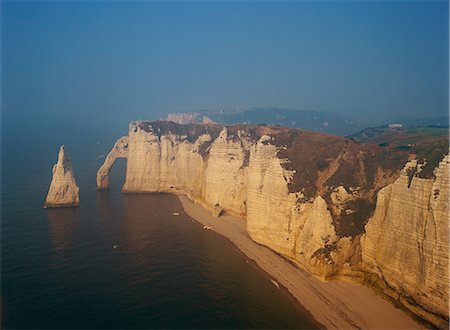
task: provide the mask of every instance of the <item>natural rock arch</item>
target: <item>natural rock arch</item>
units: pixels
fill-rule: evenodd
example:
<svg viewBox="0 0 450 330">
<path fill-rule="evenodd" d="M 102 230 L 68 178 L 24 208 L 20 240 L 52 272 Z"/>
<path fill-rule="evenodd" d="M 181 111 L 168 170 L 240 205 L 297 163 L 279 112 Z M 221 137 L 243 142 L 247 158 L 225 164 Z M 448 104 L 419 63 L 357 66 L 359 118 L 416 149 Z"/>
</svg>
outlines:
<svg viewBox="0 0 450 330">
<path fill-rule="evenodd" d="M 109 174 L 114 163 L 117 158 L 123 158 L 128 159 L 128 136 L 123 136 L 117 140 L 112 149 L 106 157 L 104 162 L 98 171 L 96 176 L 97 188 L 99 190 L 105 190 L 109 189 Z"/>
</svg>

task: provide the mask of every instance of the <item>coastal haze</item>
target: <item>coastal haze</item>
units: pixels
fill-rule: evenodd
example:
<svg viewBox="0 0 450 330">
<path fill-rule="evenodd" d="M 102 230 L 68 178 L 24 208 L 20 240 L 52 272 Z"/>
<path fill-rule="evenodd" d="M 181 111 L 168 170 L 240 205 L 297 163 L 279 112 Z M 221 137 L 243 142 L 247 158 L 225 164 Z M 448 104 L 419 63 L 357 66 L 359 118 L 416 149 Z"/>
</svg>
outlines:
<svg viewBox="0 0 450 330">
<path fill-rule="evenodd" d="M 70 121 L 86 124 L 109 125 L 119 129 L 135 119 L 158 119 L 172 112 L 246 109 L 256 107 L 276 107 L 337 113 L 360 121 L 382 123 L 400 117 L 435 117 L 448 116 L 448 3 L 444 1 L 428 1 L 276 2 L 133 2 L 15 2 L 3 1 L 2 6 L 2 80 L 3 115 L 5 119 L 44 120 L 55 124 Z"/>
<path fill-rule="evenodd" d="M 1 205 L 1 327 L 7 329 L 38 328 L 331 328 L 448 328 L 449 200 L 448 1 L 258 2 L 5 2 L 1 3 L 2 33 Z"/>
<path fill-rule="evenodd" d="M 240 254 L 230 242 L 211 231 L 206 231 L 184 213 L 178 200 L 170 195 L 122 195 L 121 190 L 125 173 L 125 162 L 116 164 L 111 179 L 111 190 L 98 193 L 95 188 L 95 174 L 103 159 L 96 158 L 111 145 L 100 143 L 102 132 L 88 132 L 76 142 L 68 140 L 82 203 L 80 208 L 54 209 L 43 209 L 44 198 L 51 179 L 51 166 L 56 160 L 57 148 L 46 153 L 37 149 L 24 154 L 19 132 L 7 130 L 5 136 L 17 142 L 14 146 L 3 148 L 4 155 L 9 161 L 4 163 L 2 179 L 2 327 L 7 329 L 30 328 L 212 328 L 224 327 L 239 328 L 316 328 L 315 323 L 308 314 L 294 303 L 292 298 L 271 283 L 270 278 Z M 55 135 L 39 131 L 41 138 L 35 141 L 36 145 L 51 145 Z M 70 133 L 76 135 L 76 131 L 66 130 L 64 134 Z"/>
</svg>

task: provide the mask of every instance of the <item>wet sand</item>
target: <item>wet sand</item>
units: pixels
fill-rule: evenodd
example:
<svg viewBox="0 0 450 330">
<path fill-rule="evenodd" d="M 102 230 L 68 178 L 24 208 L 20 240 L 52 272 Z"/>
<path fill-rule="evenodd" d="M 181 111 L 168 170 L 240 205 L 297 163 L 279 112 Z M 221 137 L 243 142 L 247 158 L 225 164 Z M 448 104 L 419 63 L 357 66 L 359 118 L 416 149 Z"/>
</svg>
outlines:
<svg viewBox="0 0 450 330">
<path fill-rule="evenodd" d="M 425 329 L 422 325 L 418 323 L 405 313 L 378 295 L 371 289 L 365 286 L 341 281 L 324 282 L 316 278 L 304 270 L 300 269 L 269 249 L 254 242 L 246 232 L 245 221 L 226 215 L 216 218 L 200 206 L 193 203 L 185 196 L 179 196 L 185 213 L 203 225 L 211 225 L 213 230 L 227 238 L 247 257 L 252 260 L 274 280 L 285 288 L 301 304 L 303 308 L 310 312 L 315 320 L 326 328 L 331 329 L 349 329 L 353 328 L 368 329 Z"/>
</svg>

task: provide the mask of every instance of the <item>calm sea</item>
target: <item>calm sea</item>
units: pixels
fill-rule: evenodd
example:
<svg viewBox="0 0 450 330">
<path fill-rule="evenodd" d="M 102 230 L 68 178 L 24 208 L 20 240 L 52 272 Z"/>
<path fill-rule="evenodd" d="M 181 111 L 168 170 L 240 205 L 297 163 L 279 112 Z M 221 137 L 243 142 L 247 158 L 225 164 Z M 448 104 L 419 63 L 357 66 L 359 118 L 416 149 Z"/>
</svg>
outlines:
<svg viewBox="0 0 450 330">
<path fill-rule="evenodd" d="M 315 327 L 308 315 L 285 293 L 274 286 L 268 277 L 251 263 L 227 240 L 211 231 L 207 231 L 183 213 L 178 198 L 168 195 L 123 195 L 120 191 L 124 178 L 126 162 L 121 160 L 113 169 L 111 190 L 107 192 L 95 191 L 95 174 L 103 159 L 98 157 L 107 153 L 114 141 L 122 132 L 107 132 L 101 128 L 82 129 L 72 126 L 56 127 L 41 125 L 24 127 L 4 125 L 2 133 L 1 286 L 1 315 L 2 327 L 8 329 L 31 328 L 308 328 Z M 42 206 L 51 178 L 51 168 L 56 160 L 59 144 L 65 144 L 72 159 L 77 182 L 80 187 L 81 208 L 45 210 Z M 173 216 L 171 212 L 180 212 L 181 216 Z"/>
</svg>

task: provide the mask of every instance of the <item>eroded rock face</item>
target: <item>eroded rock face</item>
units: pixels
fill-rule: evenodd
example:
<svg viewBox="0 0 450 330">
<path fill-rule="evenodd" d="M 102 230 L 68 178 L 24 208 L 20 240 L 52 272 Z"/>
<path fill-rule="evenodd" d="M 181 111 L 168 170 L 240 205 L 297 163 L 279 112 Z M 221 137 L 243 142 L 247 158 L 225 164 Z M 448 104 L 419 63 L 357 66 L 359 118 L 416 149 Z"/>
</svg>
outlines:
<svg viewBox="0 0 450 330">
<path fill-rule="evenodd" d="M 388 152 L 375 146 L 366 146 L 342 138 L 271 126 L 232 126 L 225 128 L 218 125 L 178 125 L 166 122 L 134 122 L 129 126 L 126 177 L 123 192 L 167 192 L 185 195 L 217 216 L 224 212 L 246 219 L 248 232 L 252 239 L 287 257 L 312 273 L 325 279 L 342 276 L 383 279 L 392 289 L 400 303 L 420 306 L 414 312 L 438 326 L 448 318 L 447 275 L 443 274 L 448 267 L 448 223 L 449 213 L 445 203 L 448 199 L 448 157 L 436 168 L 435 177 L 421 178 L 420 171 L 405 169 L 400 173 L 409 154 Z M 97 181 L 99 188 L 107 188 L 107 175 L 114 158 L 107 158 Z"/>
<path fill-rule="evenodd" d="M 228 133 L 225 127 L 216 139 L 212 144 L 210 148 L 204 175 L 204 189 L 201 195 L 204 204 L 213 206 L 214 213 L 219 214 L 222 209 L 241 217 L 245 216 L 246 210 L 247 188 L 246 190 L 247 174 L 244 164 L 247 156 L 244 145 L 240 139 L 234 141 L 228 138 Z"/>
<path fill-rule="evenodd" d="M 109 185 L 109 174 L 114 163 L 117 158 L 128 158 L 128 136 L 123 136 L 117 140 L 112 149 L 107 156 L 104 162 L 100 168 L 97 173 L 96 179 L 97 185 L 98 190 L 103 190 L 108 189 Z"/>
<path fill-rule="evenodd" d="M 131 123 L 129 130 L 129 139 L 127 167 L 125 183 L 123 187 L 123 192 L 181 192 L 193 199 L 200 198 L 204 173 L 203 159 L 199 152 L 199 146 L 211 139 L 209 135 L 205 134 L 200 135 L 193 143 L 187 140 L 187 135 L 176 135 L 169 132 L 160 135 L 151 128 L 143 126 L 138 123 Z"/>
<path fill-rule="evenodd" d="M 76 183 L 70 158 L 64 146 L 61 146 L 59 151 L 57 163 L 53 167 L 53 174 L 52 179 L 44 205 L 45 208 L 54 207 L 66 207 L 79 206 L 79 188 Z"/>
<path fill-rule="evenodd" d="M 363 264 L 365 269 L 384 281 L 380 284 L 386 293 L 401 301 L 419 315 L 435 318 L 434 323 L 439 325 L 439 318 L 448 314 L 449 271 L 448 267 L 449 239 L 449 156 L 447 155 L 435 170 L 435 178 L 429 179 L 420 178 L 420 165 L 415 161 L 410 161 L 405 167 L 397 180 L 380 191 L 374 215 L 365 226 L 366 232 L 361 239 Z M 413 177 L 410 173 L 416 173 Z"/>
</svg>

